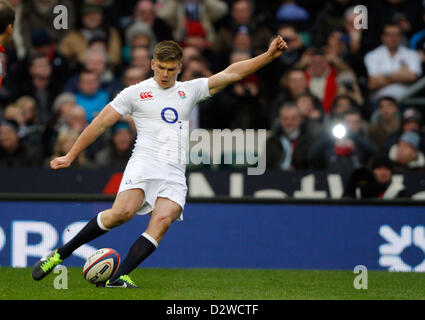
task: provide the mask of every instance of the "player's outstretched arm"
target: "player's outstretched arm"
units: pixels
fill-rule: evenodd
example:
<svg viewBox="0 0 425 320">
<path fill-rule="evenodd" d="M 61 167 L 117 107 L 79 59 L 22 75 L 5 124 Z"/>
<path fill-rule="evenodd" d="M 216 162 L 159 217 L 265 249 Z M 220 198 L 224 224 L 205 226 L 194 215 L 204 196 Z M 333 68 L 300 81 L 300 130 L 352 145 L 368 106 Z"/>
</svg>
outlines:
<svg viewBox="0 0 425 320">
<path fill-rule="evenodd" d="M 68 153 L 64 156 L 53 159 L 50 163 L 51 168 L 56 170 L 69 167 L 78 155 L 99 137 L 108 128 L 117 122 L 121 118 L 121 114 L 114 110 L 109 103 L 93 120 L 84 130 L 80 135 Z"/>
<path fill-rule="evenodd" d="M 208 79 L 209 91 L 212 96 L 227 86 L 235 82 L 239 81 L 268 64 L 281 55 L 289 47 L 279 34 L 270 44 L 268 50 L 264 53 L 253 58 L 232 64 L 222 71 L 212 76 Z"/>
</svg>

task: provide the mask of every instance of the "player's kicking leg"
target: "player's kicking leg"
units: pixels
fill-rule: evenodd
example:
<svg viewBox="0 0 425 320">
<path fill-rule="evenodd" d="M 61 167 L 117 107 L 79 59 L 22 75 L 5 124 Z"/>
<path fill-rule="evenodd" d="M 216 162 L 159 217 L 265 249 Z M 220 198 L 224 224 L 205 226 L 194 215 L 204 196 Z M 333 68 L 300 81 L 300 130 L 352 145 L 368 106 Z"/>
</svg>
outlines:
<svg viewBox="0 0 425 320">
<path fill-rule="evenodd" d="M 115 275 L 108 281 L 106 283 L 106 288 L 138 288 L 130 278 L 129 274 L 156 249 L 159 243 L 173 222 L 180 216 L 182 209 L 177 203 L 167 198 L 158 198 L 147 228 L 145 232 L 134 242 L 127 256 L 120 265 Z"/>
<path fill-rule="evenodd" d="M 131 189 L 118 194 L 111 209 L 100 212 L 98 215 L 88 222 L 86 226 L 73 238 L 63 246 L 50 253 L 38 261 L 33 267 L 32 274 L 34 280 L 41 280 L 46 276 L 59 264 L 68 257 L 78 248 L 82 245 L 104 234 L 113 228 L 122 224 L 131 219 L 143 203 L 144 193 L 142 189 Z"/>
</svg>

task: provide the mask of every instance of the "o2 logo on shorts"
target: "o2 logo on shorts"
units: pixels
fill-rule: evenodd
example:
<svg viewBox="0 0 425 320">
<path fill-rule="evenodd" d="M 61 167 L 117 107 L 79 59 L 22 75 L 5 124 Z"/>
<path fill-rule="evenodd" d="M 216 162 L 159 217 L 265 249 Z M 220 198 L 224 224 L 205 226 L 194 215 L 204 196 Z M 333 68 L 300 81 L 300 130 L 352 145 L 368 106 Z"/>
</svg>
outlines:
<svg viewBox="0 0 425 320">
<path fill-rule="evenodd" d="M 164 108 L 161 112 L 161 118 L 166 122 L 172 124 L 176 123 L 178 120 L 178 113 L 174 108 L 168 107 L 166 108 Z"/>
</svg>

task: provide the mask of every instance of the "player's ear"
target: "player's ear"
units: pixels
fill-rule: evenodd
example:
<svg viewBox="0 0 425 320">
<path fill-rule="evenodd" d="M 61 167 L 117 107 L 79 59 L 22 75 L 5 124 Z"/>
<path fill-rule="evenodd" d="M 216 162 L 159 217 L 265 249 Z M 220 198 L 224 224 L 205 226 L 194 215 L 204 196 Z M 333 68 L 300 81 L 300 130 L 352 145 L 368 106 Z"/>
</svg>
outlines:
<svg viewBox="0 0 425 320">
<path fill-rule="evenodd" d="M 153 58 L 151 61 L 151 69 L 154 70 L 154 65 L 155 63 Z"/>
</svg>

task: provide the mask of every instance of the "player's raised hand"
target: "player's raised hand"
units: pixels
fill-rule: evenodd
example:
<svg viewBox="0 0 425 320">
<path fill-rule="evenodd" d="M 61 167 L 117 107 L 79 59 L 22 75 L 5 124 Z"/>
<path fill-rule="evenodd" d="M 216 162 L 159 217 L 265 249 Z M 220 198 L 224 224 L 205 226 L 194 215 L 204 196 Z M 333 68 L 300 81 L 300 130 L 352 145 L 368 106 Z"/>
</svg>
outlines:
<svg viewBox="0 0 425 320">
<path fill-rule="evenodd" d="M 70 166 L 72 162 L 72 160 L 67 156 L 61 156 L 63 157 L 58 157 L 50 161 L 50 167 L 55 170 L 66 168 Z"/>
<path fill-rule="evenodd" d="M 270 44 L 267 52 L 271 55 L 273 59 L 277 58 L 281 55 L 282 55 L 284 51 L 288 49 L 288 45 L 287 44 L 279 34 Z"/>
</svg>

